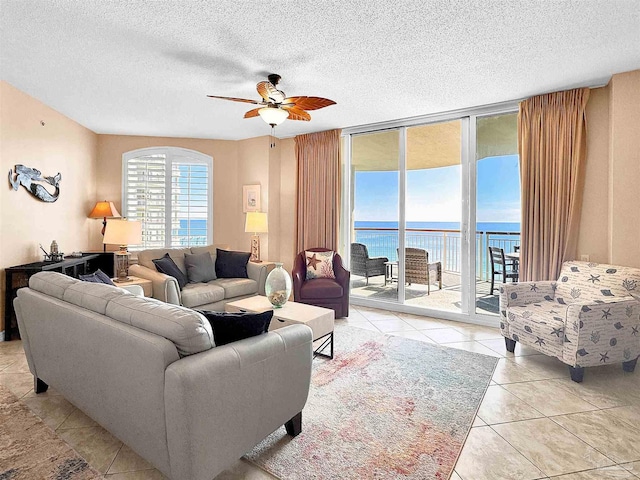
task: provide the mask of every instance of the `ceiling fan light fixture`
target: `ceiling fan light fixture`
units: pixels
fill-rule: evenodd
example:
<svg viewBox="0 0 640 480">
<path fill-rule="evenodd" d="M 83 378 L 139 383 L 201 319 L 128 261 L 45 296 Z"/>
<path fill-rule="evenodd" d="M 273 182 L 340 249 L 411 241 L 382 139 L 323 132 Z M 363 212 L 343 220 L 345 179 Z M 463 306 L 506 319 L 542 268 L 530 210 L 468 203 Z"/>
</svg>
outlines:
<svg viewBox="0 0 640 480">
<path fill-rule="evenodd" d="M 290 114 L 286 111 L 277 107 L 265 107 L 258 110 L 258 113 L 263 120 L 268 124 L 272 126 L 278 125 L 285 121 Z"/>
</svg>

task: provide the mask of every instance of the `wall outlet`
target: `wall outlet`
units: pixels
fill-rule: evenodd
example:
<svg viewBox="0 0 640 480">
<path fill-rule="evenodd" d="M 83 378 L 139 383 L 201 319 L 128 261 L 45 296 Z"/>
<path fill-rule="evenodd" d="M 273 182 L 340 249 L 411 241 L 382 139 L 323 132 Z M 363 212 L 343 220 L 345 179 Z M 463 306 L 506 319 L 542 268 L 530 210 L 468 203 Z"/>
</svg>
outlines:
<svg viewBox="0 0 640 480">
<path fill-rule="evenodd" d="M 581 261 L 589 262 L 590 260 L 590 256 L 587 254 L 582 254 L 580 257 Z"/>
</svg>

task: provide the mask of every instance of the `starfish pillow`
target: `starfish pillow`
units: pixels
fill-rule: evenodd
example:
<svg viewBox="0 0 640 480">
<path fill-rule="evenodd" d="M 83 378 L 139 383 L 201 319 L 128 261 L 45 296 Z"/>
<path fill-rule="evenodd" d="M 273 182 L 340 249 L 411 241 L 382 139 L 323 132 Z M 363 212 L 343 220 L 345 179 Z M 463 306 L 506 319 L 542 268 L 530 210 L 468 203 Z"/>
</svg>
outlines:
<svg viewBox="0 0 640 480">
<path fill-rule="evenodd" d="M 305 251 L 306 264 L 307 266 L 306 280 L 309 280 L 317 278 L 329 278 L 334 279 L 335 275 L 333 269 L 333 259 L 334 251 L 320 252 Z"/>
</svg>

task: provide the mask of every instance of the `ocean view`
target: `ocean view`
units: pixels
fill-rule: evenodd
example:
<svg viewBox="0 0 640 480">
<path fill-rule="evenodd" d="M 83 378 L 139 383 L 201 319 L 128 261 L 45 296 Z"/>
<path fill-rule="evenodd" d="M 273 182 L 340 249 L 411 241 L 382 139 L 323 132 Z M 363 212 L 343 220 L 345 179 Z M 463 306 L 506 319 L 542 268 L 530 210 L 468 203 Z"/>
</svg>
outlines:
<svg viewBox="0 0 640 480">
<path fill-rule="evenodd" d="M 407 230 L 405 236 L 405 246 L 426 249 L 429 253 L 429 262 L 441 261 L 445 270 L 453 272 L 460 272 L 461 263 L 460 228 L 460 222 L 407 222 Z M 502 248 L 507 252 L 513 251 L 515 246 L 520 244 L 520 222 L 477 222 L 476 234 L 477 268 L 482 277 L 486 276 L 487 268 L 487 246 L 493 246 Z M 391 261 L 397 261 L 398 235 L 398 223 L 389 221 L 376 222 L 372 221 L 356 221 L 355 226 L 355 242 L 366 244 L 370 257 L 386 257 Z M 425 231 L 413 231 L 417 229 Z"/>
</svg>

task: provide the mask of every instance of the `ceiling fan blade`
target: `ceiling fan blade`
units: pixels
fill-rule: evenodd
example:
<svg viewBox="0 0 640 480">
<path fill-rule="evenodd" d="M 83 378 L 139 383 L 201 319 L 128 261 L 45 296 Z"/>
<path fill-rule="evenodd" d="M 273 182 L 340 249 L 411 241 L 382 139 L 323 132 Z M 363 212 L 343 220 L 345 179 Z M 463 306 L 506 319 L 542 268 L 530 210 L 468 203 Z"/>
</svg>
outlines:
<svg viewBox="0 0 640 480">
<path fill-rule="evenodd" d="M 283 105 L 282 108 L 290 113 L 289 114 L 288 119 L 291 120 L 310 121 L 311 117 L 309 113 L 298 107 L 294 105 L 292 106 Z"/>
<path fill-rule="evenodd" d="M 285 97 L 284 93 L 276 88 L 271 82 L 267 81 L 262 81 L 257 84 L 256 88 L 258 92 L 265 102 L 281 103 Z"/>
<path fill-rule="evenodd" d="M 257 104 L 259 105 L 264 103 L 262 102 L 258 102 L 254 100 L 240 98 L 232 97 L 225 97 L 221 96 L 207 95 L 207 97 L 220 99 L 233 101 L 238 102 L 249 103 L 253 104 Z"/>
<path fill-rule="evenodd" d="M 336 104 L 336 102 L 329 99 L 318 97 L 300 96 L 302 97 L 291 97 L 284 99 L 283 104 L 285 106 L 292 104 L 304 110 L 315 110 L 323 108 L 332 105 Z"/>
<path fill-rule="evenodd" d="M 262 107 L 261 108 L 257 108 L 246 112 L 244 116 L 244 118 L 251 118 L 259 116 L 259 111 Z"/>
</svg>

